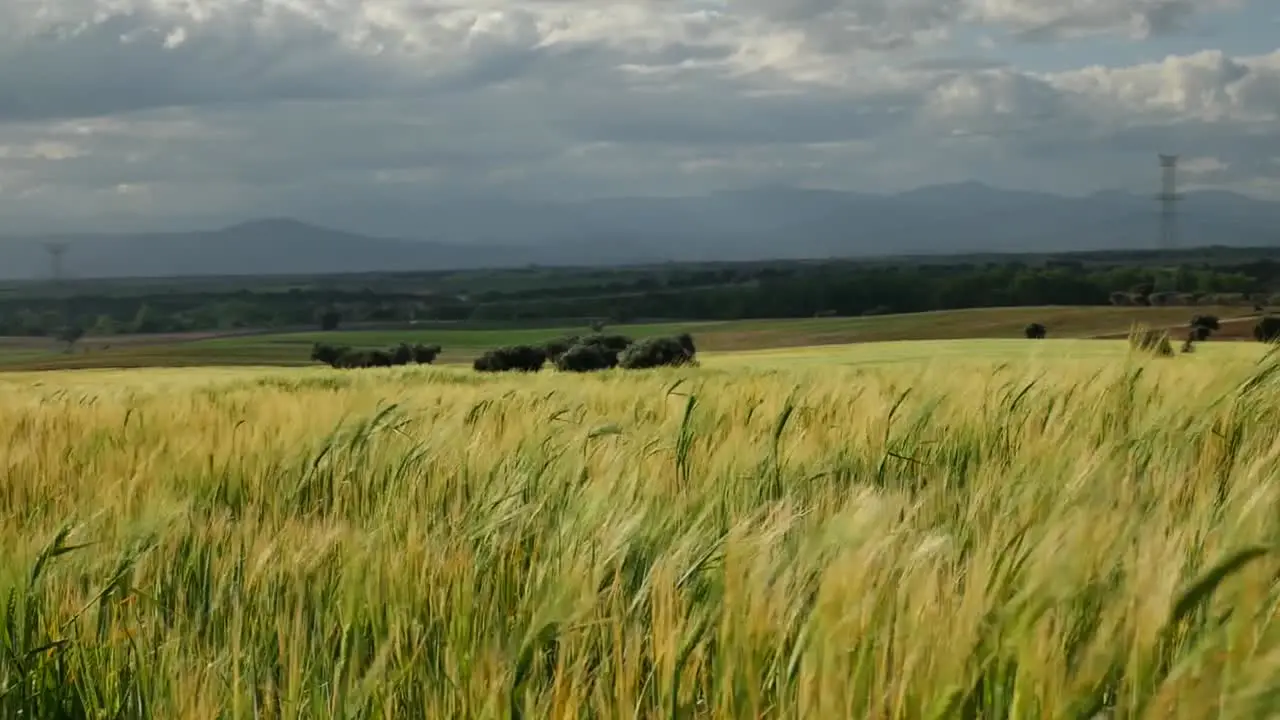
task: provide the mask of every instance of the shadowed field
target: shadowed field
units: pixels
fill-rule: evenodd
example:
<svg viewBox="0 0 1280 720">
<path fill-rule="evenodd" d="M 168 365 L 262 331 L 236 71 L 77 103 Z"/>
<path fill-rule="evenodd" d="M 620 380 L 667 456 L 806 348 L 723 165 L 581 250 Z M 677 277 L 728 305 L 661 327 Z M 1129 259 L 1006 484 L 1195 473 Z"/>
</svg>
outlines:
<svg viewBox="0 0 1280 720">
<path fill-rule="evenodd" d="M 884 344 L 705 356 L 703 369 L 486 377 L 451 367 L 366 370 L 228 368 L 5 374 L 0 419 L 0 590 L 13 600 L 0 604 L 0 717 L 814 717 L 1088 717 L 1108 707 L 1116 717 L 1260 717 L 1272 710 L 1280 671 L 1276 542 L 1280 537 L 1280 410 L 1276 366 L 1258 363 L 1258 345 L 1206 346 L 1200 354 L 1162 359 L 1129 357 L 1123 343 L 1054 341 Z"/>
<path fill-rule="evenodd" d="M 1020 338 L 1027 323 L 1040 322 L 1048 326 L 1051 338 L 1124 337 L 1134 322 L 1182 330 L 1193 314 L 1216 314 L 1225 319 L 1241 315 L 1241 308 L 1057 307 L 967 309 L 963 310 L 869 317 L 709 322 L 611 326 L 610 330 L 639 338 L 691 332 L 701 350 L 719 352 L 911 340 Z M 313 332 L 276 334 L 243 331 L 232 337 L 210 337 L 208 333 L 189 336 L 125 336 L 83 340 L 75 353 L 68 354 L 48 339 L 0 339 L 0 368 L 13 370 L 60 369 L 103 367 L 167 367 L 235 365 L 306 365 L 312 343 L 324 342 L 360 348 L 385 348 L 403 342 L 443 345 L 439 364 L 466 364 L 484 351 L 507 344 L 539 344 L 561 336 L 590 332 L 584 327 L 509 330 L 447 329 Z M 1225 325 L 1227 336 L 1239 337 L 1239 325 L 1247 338 L 1251 321 Z"/>
</svg>

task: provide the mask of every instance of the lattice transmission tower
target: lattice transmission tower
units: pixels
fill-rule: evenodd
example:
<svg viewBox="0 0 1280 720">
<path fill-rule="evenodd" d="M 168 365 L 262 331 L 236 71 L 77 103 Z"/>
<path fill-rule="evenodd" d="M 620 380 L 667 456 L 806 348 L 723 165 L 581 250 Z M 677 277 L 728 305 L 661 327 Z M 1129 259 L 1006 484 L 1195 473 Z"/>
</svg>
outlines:
<svg viewBox="0 0 1280 720">
<path fill-rule="evenodd" d="M 63 242 L 49 242 L 45 244 L 45 250 L 50 255 L 51 274 L 52 280 L 56 283 L 60 283 L 63 279 L 63 260 L 68 247 L 67 243 Z"/>
<path fill-rule="evenodd" d="M 1178 216 L 1178 204 L 1182 197 L 1178 192 L 1177 185 L 1177 168 L 1179 156 L 1162 154 L 1158 156 L 1162 172 L 1161 191 L 1156 197 L 1160 205 L 1159 248 L 1163 251 L 1171 251 L 1177 246 Z"/>
</svg>

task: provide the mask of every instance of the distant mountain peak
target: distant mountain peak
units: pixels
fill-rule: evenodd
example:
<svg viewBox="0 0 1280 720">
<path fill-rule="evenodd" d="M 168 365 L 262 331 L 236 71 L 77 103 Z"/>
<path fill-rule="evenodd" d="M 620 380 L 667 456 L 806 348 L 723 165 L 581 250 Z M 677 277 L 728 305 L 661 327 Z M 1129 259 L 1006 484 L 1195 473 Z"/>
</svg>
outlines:
<svg viewBox="0 0 1280 720">
<path fill-rule="evenodd" d="M 981 181 L 971 179 L 956 182 L 925 185 L 899 194 L 906 195 L 922 193 L 967 192 L 1000 192 L 997 188 Z"/>
<path fill-rule="evenodd" d="M 556 203 L 491 197 L 403 208 L 334 204 L 299 210 L 296 217 L 262 217 L 216 229 L 56 236 L 73 244 L 67 258 L 77 277 L 321 274 L 543 265 L 603 265 L 673 261 L 696 262 L 1001 252 L 1049 252 L 1148 247 L 1159 223 L 1155 192 L 1112 190 L 1081 197 L 996 187 L 977 181 L 964 181 L 891 194 L 874 194 L 773 183 L 748 189 L 692 196 L 615 198 Z M 1212 243 L 1236 246 L 1280 246 L 1280 204 L 1230 192 L 1191 191 L 1180 220 L 1184 245 Z M 48 276 L 47 235 L 0 237 L 0 278 L 43 278 Z"/>
<path fill-rule="evenodd" d="M 220 232 L 229 233 L 252 231 L 272 231 L 276 232 L 287 231 L 297 231 L 301 230 L 310 231 L 332 232 L 332 230 L 294 218 L 284 217 L 269 217 L 245 221 L 222 228 Z"/>
</svg>

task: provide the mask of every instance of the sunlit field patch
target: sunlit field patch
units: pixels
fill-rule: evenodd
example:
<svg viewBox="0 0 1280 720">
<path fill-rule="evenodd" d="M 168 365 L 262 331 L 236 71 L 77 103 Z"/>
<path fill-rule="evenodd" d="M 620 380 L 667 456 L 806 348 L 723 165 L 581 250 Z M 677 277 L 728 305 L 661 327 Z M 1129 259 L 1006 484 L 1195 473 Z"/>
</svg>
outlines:
<svg viewBox="0 0 1280 720">
<path fill-rule="evenodd" d="M 738 368 L 794 368 L 802 366 L 894 366 L 904 364 L 919 366 L 934 362 L 945 364 L 958 362 L 970 365 L 997 366 L 1002 363 L 1060 363 L 1064 361 L 1079 361 L 1100 366 L 1123 361 L 1131 352 L 1126 340 L 1055 339 L 1032 341 L 1021 339 L 969 339 L 965 340 L 917 340 L 772 349 L 725 353 L 702 353 L 703 364 L 711 367 Z M 1209 343 L 1198 344 L 1193 354 L 1176 362 L 1215 364 L 1224 362 L 1239 365 L 1251 365 L 1266 355 L 1266 346 L 1253 343 Z"/>
</svg>

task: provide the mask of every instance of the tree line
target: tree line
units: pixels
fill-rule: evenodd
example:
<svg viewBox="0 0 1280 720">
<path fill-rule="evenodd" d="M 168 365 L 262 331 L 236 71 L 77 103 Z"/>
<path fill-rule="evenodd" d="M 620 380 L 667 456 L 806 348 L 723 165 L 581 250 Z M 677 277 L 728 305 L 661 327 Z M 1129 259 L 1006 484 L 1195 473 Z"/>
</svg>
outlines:
<svg viewBox="0 0 1280 720">
<path fill-rule="evenodd" d="M 617 270 L 616 279 L 603 274 L 593 283 L 549 272 L 542 287 L 505 290 L 491 287 L 474 295 L 458 291 L 380 292 L 374 288 L 352 291 L 313 289 L 187 293 L 78 293 L 63 297 L 0 295 L 0 335 L 60 337 L 79 334 L 93 335 L 313 327 L 331 329 L 346 325 L 376 323 L 532 323 L 605 318 L 613 322 L 649 320 L 721 320 L 876 314 L 1003 306 L 1140 304 L 1161 305 L 1280 305 L 1280 263 L 1263 259 L 1234 264 L 1158 266 L 1085 263 L 1077 261 L 899 264 L 838 261 L 700 269 Z"/>
</svg>

